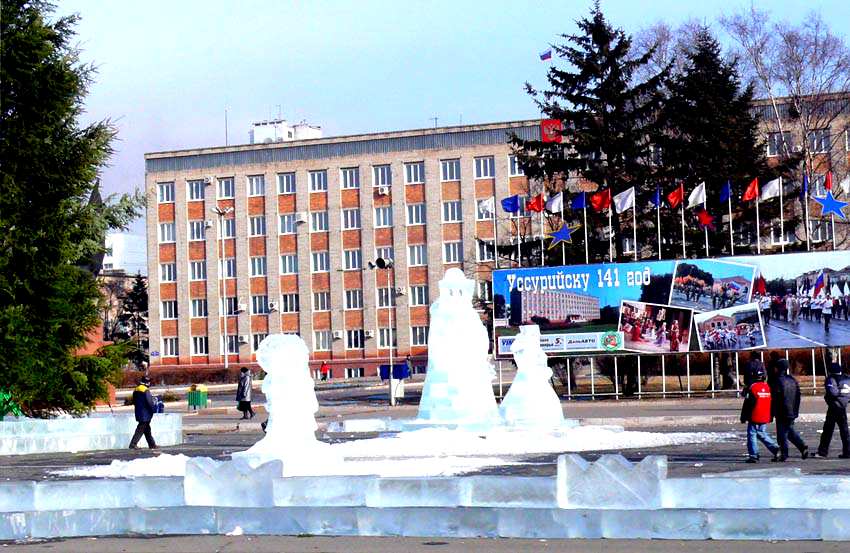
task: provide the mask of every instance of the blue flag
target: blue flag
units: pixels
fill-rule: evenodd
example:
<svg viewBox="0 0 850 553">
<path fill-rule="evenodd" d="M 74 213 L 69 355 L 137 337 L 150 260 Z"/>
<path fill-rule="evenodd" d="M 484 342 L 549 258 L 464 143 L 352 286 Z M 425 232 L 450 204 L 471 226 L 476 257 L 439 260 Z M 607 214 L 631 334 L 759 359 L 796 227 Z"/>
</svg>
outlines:
<svg viewBox="0 0 850 553">
<path fill-rule="evenodd" d="M 571 209 L 582 209 L 586 208 L 585 192 L 581 192 L 571 200 Z"/>
<path fill-rule="evenodd" d="M 502 199 L 501 204 L 504 211 L 510 213 L 515 213 L 519 211 L 520 207 L 520 202 L 519 195 L 515 195 L 510 197 Z"/>
<path fill-rule="evenodd" d="M 726 182 L 721 190 L 720 195 L 720 202 L 726 202 L 730 199 L 731 195 L 731 185 L 730 180 Z"/>
<path fill-rule="evenodd" d="M 808 179 L 807 175 L 803 174 L 803 181 L 801 190 L 800 195 L 800 201 L 805 201 L 808 195 Z"/>
<path fill-rule="evenodd" d="M 657 186 L 654 194 L 652 198 L 652 203 L 655 207 L 659 207 L 661 205 L 662 201 L 661 189 Z"/>
</svg>

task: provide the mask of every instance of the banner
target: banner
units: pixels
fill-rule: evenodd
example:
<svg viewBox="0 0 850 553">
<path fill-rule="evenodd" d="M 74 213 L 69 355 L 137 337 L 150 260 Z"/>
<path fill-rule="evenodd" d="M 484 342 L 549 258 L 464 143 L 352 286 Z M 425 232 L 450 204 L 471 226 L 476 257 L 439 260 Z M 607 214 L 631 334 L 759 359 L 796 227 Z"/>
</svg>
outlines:
<svg viewBox="0 0 850 553">
<path fill-rule="evenodd" d="M 498 357 L 510 357 L 509 347 L 522 324 L 538 324 L 541 329 L 541 345 L 548 354 L 557 356 L 578 353 L 635 353 L 657 354 L 783 348 L 833 347 L 850 344 L 850 252 L 832 251 L 706 259 L 655 261 L 496 270 L 493 274 L 495 352 Z"/>
</svg>

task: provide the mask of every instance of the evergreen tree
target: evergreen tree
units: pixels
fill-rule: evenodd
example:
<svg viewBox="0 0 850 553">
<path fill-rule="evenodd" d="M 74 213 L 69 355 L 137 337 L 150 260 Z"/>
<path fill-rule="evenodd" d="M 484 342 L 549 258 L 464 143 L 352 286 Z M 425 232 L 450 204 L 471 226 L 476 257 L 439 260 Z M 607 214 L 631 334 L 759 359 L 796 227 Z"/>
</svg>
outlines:
<svg viewBox="0 0 850 553">
<path fill-rule="evenodd" d="M 108 228 L 122 228 L 137 215 L 142 198 L 122 196 L 117 202 L 97 202 L 97 172 L 108 157 L 113 130 L 105 121 L 82 128 L 78 122 L 92 69 L 79 63 L 76 51 L 70 45 L 74 37 L 75 16 L 47 21 L 54 7 L 42 0 L 7 0 L 0 6 L 0 160 L 0 289 L 0 372 L 3 386 L 27 414 L 44 416 L 61 410 L 80 414 L 106 393 L 105 382 L 125 360 L 121 346 L 107 348 L 91 356 L 75 356 L 100 323 L 98 313 L 101 296 L 93 273 L 84 267 L 105 248 L 105 234 Z"/>
<path fill-rule="evenodd" d="M 147 324 L 148 314 L 148 292 L 146 280 L 138 273 L 134 279 L 133 287 L 123 299 L 119 321 L 126 330 L 125 339 L 134 346 L 129 359 L 138 367 L 149 359 L 148 353 L 148 328 Z"/>
<path fill-rule="evenodd" d="M 610 188 L 612 196 L 632 186 L 636 187 L 639 205 L 645 204 L 654 192 L 652 155 L 652 145 L 657 139 L 660 129 L 657 119 L 663 100 L 661 90 L 669 69 L 662 70 L 637 83 L 636 73 L 650 62 L 652 50 L 636 57 L 631 50 L 631 40 L 622 30 L 613 28 L 604 17 L 597 2 L 588 17 L 578 20 L 579 34 L 562 36 L 567 43 L 553 46 L 554 52 L 573 66 L 566 70 L 552 67 L 548 74 L 549 90 L 539 92 L 527 84 L 526 89 L 546 118 L 561 120 L 563 127 L 564 145 L 513 137 L 512 141 L 521 165 L 529 178 L 546 182 L 550 193 L 563 188 L 566 178 L 577 174 L 602 189 Z M 588 224 L 598 239 L 592 249 L 595 253 L 608 252 L 607 238 L 601 245 L 602 229 L 608 229 L 607 213 L 597 214 L 588 209 Z M 622 257 L 620 218 L 615 215 L 612 220 L 617 258 Z"/>
</svg>

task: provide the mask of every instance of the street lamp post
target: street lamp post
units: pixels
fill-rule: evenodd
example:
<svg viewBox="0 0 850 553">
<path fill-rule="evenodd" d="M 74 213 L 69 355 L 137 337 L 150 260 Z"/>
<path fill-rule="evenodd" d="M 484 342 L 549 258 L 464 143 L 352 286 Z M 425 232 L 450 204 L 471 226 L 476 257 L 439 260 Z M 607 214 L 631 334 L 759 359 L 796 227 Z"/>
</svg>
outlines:
<svg viewBox="0 0 850 553">
<path fill-rule="evenodd" d="M 223 330 L 222 334 L 224 343 L 223 345 L 224 367 L 226 372 L 228 368 L 229 346 L 228 342 L 227 315 L 224 280 L 224 271 L 225 267 L 224 260 L 224 236 L 223 221 L 225 217 L 234 211 L 233 207 L 222 208 L 216 205 L 212 210 L 218 217 L 218 228 L 219 238 L 218 243 L 219 247 L 218 251 L 219 269 L 219 290 L 220 296 L 219 311 L 220 315 L 223 319 Z"/>
<path fill-rule="evenodd" d="M 389 391 L 389 402 L 391 406 L 396 406 L 395 387 L 395 380 L 393 376 L 393 352 L 395 337 L 395 331 L 393 326 L 394 292 L 390 279 L 390 271 L 393 267 L 393 261 L 390 259 L 377 258 L 374 263 L 369 263 L 370 268 L 384 269 L 386 272 L 388 292 L 389 310 L 389 327 L 388 331 L 389 345 L 389 369 L 388 373 Z"/>
</svg>

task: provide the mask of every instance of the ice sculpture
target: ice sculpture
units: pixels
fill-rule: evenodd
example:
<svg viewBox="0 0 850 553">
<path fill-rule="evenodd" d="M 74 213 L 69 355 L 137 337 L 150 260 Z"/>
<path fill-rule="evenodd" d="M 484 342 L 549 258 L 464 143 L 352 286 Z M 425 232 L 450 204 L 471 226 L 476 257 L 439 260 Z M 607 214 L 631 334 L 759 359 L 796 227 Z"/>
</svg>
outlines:
<svg viewBox="0 0 850 553">
<path fill-rule="evenodd" d="M 538 325 L 525 325 L 520 327 L 520 334 L 516 336 L 510 348 L 518 369 L 512 384 L 499 409 L 503 420 L 506 424 L 513 425 L 552 427 L 560 426 L 563 421 L 563 413 L 560 401 L 550 382 L 552 372 L 547 363 L 547 357 L 540 344 L 540 331 Z"/>
<path fill-rule="evenodd" d="M 438 423 L 472 425 L 498 423 L 498 411 L 492 388 L 494 372 L 488 356 L 489 340 L 487 331 L 472 303 L 474 281 L 467 279 L 458 268 L 450 268 L 439 283 L 440 295 L 430 308 L 429 353 L 427 372 L 419 407 L 418 418 L 423 421 Z"/>
</svg>

